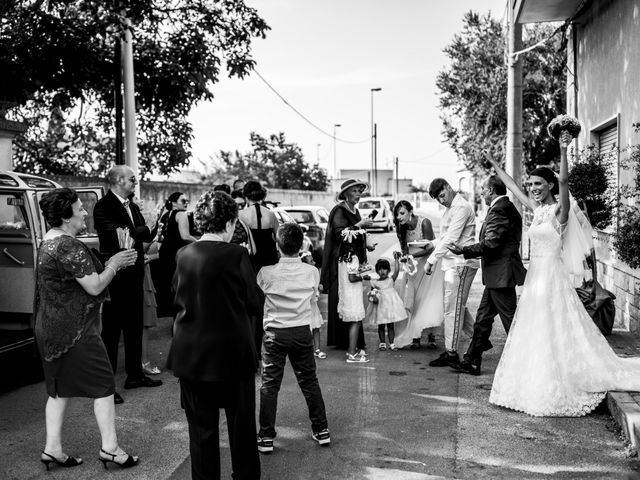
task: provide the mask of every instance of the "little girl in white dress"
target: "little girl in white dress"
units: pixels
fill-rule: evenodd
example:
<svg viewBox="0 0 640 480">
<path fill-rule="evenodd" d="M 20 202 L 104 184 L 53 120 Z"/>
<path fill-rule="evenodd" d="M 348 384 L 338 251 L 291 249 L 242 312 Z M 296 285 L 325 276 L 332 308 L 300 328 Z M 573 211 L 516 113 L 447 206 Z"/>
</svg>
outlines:
<svg viewBox="0 0 640 480">
<path fill-rule="evenodd" d="M 394 323 L 400 321 L 407 319 L 407 313 L 402 300 L 395 289 L 394 284 L 399 272 L 399 256 L 396 251 L 394 254 L 395 263 L 393 276 L 389 277 L 391 269 L 389 261 L 385 259 L 380 259 L 376 262 L 375 270 L 379 278 L 371 281 L 372 292 L 376 292 L 375 295 L 369 295 L 370 300 L 375 300 L 369 302 L 366 313 L 366 318 L 373 324 L 378 325 L 378 333 L 380 342 L 379 349 L 383 351 L 387 349 L 385 334 L 385 328 L 388 336 L 390 350 L 397 350 L 394 341 L 395 334 Z"/>
<path fill-rule="evenodd" d="M 321 350 L 320 345 L 320 329 L 324 323 L 324 321 L 318 305 L 319 293 L 318 291 L 315 296 L 311 300 L 311 317 L 310 326 L 312 333 L 314 345 L 314 356 L 320 359 L 324 359 L 327 357 L 326 353 Z M 311 255 L 308 250 L 305 250 L 300 253 L 301 260 L 305 263 L 315 266 L 315 263 Z"/>
</svg>

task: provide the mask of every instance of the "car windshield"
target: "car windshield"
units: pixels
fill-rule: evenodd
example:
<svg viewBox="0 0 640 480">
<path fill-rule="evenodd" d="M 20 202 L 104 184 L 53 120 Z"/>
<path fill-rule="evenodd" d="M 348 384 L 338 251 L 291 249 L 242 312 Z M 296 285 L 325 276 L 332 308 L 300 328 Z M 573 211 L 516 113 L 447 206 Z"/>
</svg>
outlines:
<svg viewBox="0 0 640 480">
<path fill-rule="evenodd" d="M 312 212 L 305 210 L 286 210 L 293 218 L 297 223 L 311 224 L 315 223 Z"/>
<path fill-rule="evenodd" d="M 324 209 L 320 209 L 316 212 L 320 223 L 328 223 L 329 219 L 329 213 Z"/>
<path fill-rule="evenodd" d="M 280 216 L 281 223 L 282 222 L 284 223 L 289 222 L 295 222 L 295 219 L 285 211 L 279 211 L 277 212 Z"/>
<path fill-rule="evenodd" d="M 376 209 L 381 208 L 381 206 L 380 201 L 376 200 L 363 200 L 359 202 L 358 208 L 363 209 Z"/>
</svg>

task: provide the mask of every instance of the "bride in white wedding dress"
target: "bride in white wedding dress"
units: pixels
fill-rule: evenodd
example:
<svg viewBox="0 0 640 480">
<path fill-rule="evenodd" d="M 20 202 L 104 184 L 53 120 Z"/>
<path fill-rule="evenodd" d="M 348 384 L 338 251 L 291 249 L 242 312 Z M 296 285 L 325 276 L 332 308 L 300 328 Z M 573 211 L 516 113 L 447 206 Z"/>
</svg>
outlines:
<svg viewBox="0 0 640 480">
<path fill-rule="evenodd" d="M 564 131 L 561 137 L 561 162 L 559 178 L 549 169 L 544 167 L 536 168 L 528 178 L 533 199 L 529 198 L 497 164 L 492 163 L 498 175 L 523 204 L 534 211 L 534 217 L 528 232 L 531 243 L 531 260 L 512 326 L 496 371 L 489 402 L 535 416 L 583 416 L 595 409 L 609 390 L 640 390 L 640 359 L 625 359 L 617 356 L 585 310 L 574 289 L 571 273 L 577 273 L 574 267 L 576 255 L 582 260 L 584 245 L 580 246 L 581 229 L 576 215 L 571 209 L 567 181 L 567 164 L 566 149 L 572 137 Z M 559 200 L 553 195 L 559 191 Z"/>
</svg>

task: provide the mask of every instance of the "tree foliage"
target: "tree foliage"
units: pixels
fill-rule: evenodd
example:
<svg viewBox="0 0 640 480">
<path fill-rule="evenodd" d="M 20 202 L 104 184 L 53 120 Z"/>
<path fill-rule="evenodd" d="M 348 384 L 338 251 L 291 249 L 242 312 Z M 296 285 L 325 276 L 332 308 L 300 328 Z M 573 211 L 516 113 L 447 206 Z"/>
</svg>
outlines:
<svg viewBox="0 0 640 480">
<path fill-rule="evenodd" d="M 443 135 L 467 169 L 481 173 L 489 169 L 486 158 L 502 159 L 506 158 L 507 106 L 507 34 L 501 24 L 489 15 L 483 16 L 469 11 L 464 17 L 462 30 L 443 51 L 450 60 L 450 66 L 439 73 L 436 82 L 439 92 Z M 522 56 L 523 62 L 523 163 L 528 171 L 538 164 L 549 164 L 559 155 L 559 145 L 550 138 L 545 128 L 548 122 L 563 111 L 565 100 L 564 54 L 560 52 L 561 39 L 556 37 Z M 526 29 L 522 37 L 525 45 L 533 44 L 551 35 L 553 28 L 545 25 L 535 25 Z"/>
<path fill-rule="evenodd" d="M 171 172 L 189 162 L 192 130 L 187 118 L 190 110 L 199 101 L 213 99 L 212 85 L 217 82 L 224 68 L 229 76 L 245 77 L 255 65 L 251 55 L 252 39 L 265 36 L 268 27 L 256 11 L 239 0 L 119 0 L 127 8 L 115 8 L 116 1 L 83 0 L 6 0 L 0 4 L 0 69 L 3 73 L 0 95 L 18 105 L 7 112 L 7 118 L 26 122 L 30 129 L 16 141 L 16 161 L 18 168 L 29 171 L 72 174 L 101 172 L 114 158 L 114 71 L 119 67 L 114 58 L 116 41 L 130 25 L 134 43 L 134 61 L 139 157 L 141 171 Z"/>
<path fill-rule="evenodd" d="M 581 150 L 571 164 L 568 179 L 569 189 L 577 202 L 586 211 L 593 226 L 598 229 L 603 229 L 609 226 L 613 218 L 613 210 L 616 204 L 615 184 L 612 180 L 613 169 L 616 162 L 617 149 L 609 152 L 600 152 L 595 146 L 591 145 Z"/>
<path fill-rule="evenodd" d="M 267 138 L 251 131 L 250 140 L 252 150 L 246 153 L 223 151 L 219 153 L 220 165 L 214 174 L 216 178 L 225 178 L 228 182 L 238 178 L 258 180 L 265 185 L 272 188 L 323 191 L 327 190 L 329 184 L 327 172 L 316 164 L 311 166 L 305 162 L 303 152 L 297 144 L 287 142 L 284 133 L 272 134 Z"/>
</svg>

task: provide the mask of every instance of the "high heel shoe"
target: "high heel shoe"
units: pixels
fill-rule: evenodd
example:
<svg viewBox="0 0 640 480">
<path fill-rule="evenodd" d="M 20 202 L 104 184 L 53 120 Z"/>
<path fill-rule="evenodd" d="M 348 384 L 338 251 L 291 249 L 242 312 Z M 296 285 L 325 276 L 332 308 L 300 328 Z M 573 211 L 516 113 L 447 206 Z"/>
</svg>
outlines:
<svg viewBox="0 0 640 480">
<path fill-rule="evenodd" d="M 123 468 L 129 468 L 134 466 L 138 464 L 139 460 L 138 456 L 132 456 L 124 452 L 117 454 L 110 453 L 105 451 L 106 450 L 101 449 L 99 455 L 99 460 L 102 462 L 105 469 L 108 469 L 107 464 L 109 462 L 116 464 Z"/>
<path fill-rule="evenodd" d="M 65 468 L 70 467 L 74 467 L 79 465 L 83 463 L 82 458 L 75 458 L 71 456 L 67 456 L 67 458 L 65 461 L 61 461 L 55 457 L 43 451 L 41 455 L 40 461 L 44 464 L 48 472 L 49 469 L 49 464 L 53 462 L 55 464 Z"/>
</svg>

